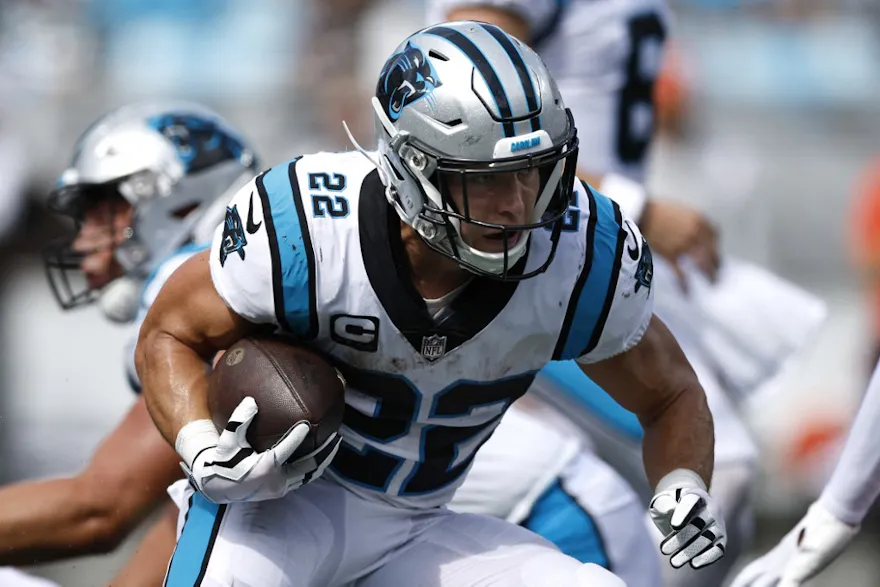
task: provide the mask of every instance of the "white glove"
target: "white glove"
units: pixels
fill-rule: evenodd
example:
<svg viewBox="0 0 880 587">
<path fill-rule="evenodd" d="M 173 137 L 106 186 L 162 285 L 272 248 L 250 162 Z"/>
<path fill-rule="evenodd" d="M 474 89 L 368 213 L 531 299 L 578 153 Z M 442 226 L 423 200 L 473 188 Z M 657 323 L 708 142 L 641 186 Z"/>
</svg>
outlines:
<svg viewBox="0 0 880 587">
<path fill-rule="evenodd" d="M 292 462 L 287 462 L 311 430 L 307 421 L 297 423 L 271 448 L 262 452 L 255 452 L 246 439 L 246 433 L 258 410 L 255 400 L 246 396 L 234 410 L 224 431 L 219 436 L 211 420 L 199 420 L 188 423 L 179 433 L 174 447 L 185 461 L 180 464 L 192 484 L 203 496 L 215 503 L 276 499 L 320 476 L 336 454 L 341 438 L 335 433 L 317 450 Z"/>
<path fill-rule="evenodd" d="M 659 547 L 663 554 L 671 557 L 670 564 L 675 568 L 680 568 L 689 562 L 695 570 L 716 562 L 724 555 L 727 542 L 725 523 L 719 507 L 707 492 L 705 484 L 696 472 L 684 469 L 677 469 L 664 477 L 658 484 L 656 492 L 649 505 L 649 513 L 654 523 L 665 537 Z"/>
<path fill-rule="evenodd" d="M 860 528 L 851 526 L 839 520 L 818 502 L 812 505 L 802 520 L 770 551 L 747 566 L 734 580 L 731 587 L 796 587 L 816 575 L 835 559 L 858 532 Z"/>
</svg>

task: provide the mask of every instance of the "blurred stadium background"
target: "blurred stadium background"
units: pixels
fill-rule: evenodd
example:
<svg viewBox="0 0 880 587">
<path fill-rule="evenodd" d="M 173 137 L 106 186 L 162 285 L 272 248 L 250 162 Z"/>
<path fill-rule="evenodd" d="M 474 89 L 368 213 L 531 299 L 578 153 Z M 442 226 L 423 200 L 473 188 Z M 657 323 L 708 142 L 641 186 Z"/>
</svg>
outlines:
<svg viewBox="0 0 880 587">
<path fill-rule="evenodd" d="M 105 323 L 94 308 L 63 315 L 57 308 L 42 274 L 38 249 L 60 227 L 43 209 L 45 196 L 68 161 L 76 135 L 104 111 L 136 99 L 163 96 L 197 99 L 214 107 L 247 132 L 268 166 L 307 150 L 346 148 L 340 120 L 345 119 L 367 144 L 370 130 L 366 100 L 383 60 L 404 36 L 423 25 L 421 0 L 1 0 L 0 21 L 0 481 L 70 472 L 81 466 L 102 436 L 112 428 L 131 400 L 122 369 L 123 343 L 131 332 Z M 830 317 L 798 362 L 770 390 L 757 395 L 744 409 L 763 450 L 757 549 L 769 547 L 801 514 L 825 480 L 860 396 L 880 340 L 880 276 L 861 269 L 880 255 L 880 0 L 673 0 L 677 22 L 666 76 L 660 86 L 663 131 L 654 148 L 650 183 L 654 191 L 698 205 L 720 223 L 726 251 L 760 263 L 817 294 L 828 303 Z M 880 515 L 842 560 L 812 586 L 876 587 L 880 582 Z M 98 585 L 109 578 L 124 553 L 40 567 L 36 571 L 70 587 Z"/>
</svg>

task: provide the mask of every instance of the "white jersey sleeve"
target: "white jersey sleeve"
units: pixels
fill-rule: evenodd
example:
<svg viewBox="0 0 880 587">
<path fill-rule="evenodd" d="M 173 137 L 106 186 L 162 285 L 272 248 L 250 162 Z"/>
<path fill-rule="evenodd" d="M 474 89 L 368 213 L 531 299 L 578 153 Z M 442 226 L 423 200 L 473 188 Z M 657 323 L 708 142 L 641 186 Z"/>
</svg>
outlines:
<svg viewBox="0 0 880 587">
<path fill-rule="evenodd" d="M 558 0 L 428 0 L 428 11 L 430 24 L 449 20 L 449 16 L 455 9 L 480 7 L 497 8 L 511 12 L 522 18 L 528 25 L 532 35 L 546 28 L 560 10 Z"/>
<path fill-rule="evenodd" d="M 210 252 L 210 268 L 213 283 L 218 293 L 230 309 L 243 318 L 255 323 L 277 323 L 273 286 L 273 250 L 270 245 L 271 213 L 267 213 L 268 203 L 265 192 L 259 189 L 262 175 L 248 183 L 235 194 L 228 205 L 224 222 L 216 229 Z"/>
<path fill-rule="evenodd" d="M 880 494 L 880 438 L 877 433 L 877 427 L 880 422 L 880 363 L 874 372 L 841 456 L 833 473 L 820 498 L 825 508 L 843 522 L 855 526 L 860 525 L 869 509 Z"/>
<path fill-rule="evenodd" d="M 603 195 L 592 190 L 587 233 L 588 251 L 583 272 L 574 292 L 572 303 L 577 303 L 570 327 L 569 340 L 578 340 L 582 348 L 576 354 L 566 353 L 585 364 L 601 361 L 628 350 L 638 343 L 646 331 L 653 313 L 653 293 L 652 289 L 653 267 L 651 250 L 634 221 L 622 215 L 619 206 Z"/>
</svg>

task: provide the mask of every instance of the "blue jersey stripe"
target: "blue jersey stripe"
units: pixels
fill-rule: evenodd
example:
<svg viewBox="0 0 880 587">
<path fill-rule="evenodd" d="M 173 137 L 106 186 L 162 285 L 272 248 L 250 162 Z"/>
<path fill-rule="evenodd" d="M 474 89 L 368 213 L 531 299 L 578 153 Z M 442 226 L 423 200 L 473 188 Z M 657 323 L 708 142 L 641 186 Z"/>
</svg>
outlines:
<svg viewBox="0 0 880 587">
<path fill-rule="evenodd" d="M 591 352 L 597 345 L 604 329 L 615 295 L 622 262 L 623 249 L 627 234 L 623 227 L 623 220 L 618 204 L 602 195 L 596 195 L 611 204 L 616 230 L 616 245 L 611 254 L 613 260 L 603 305 L 593 329 L 593 334 L 586 346 L 579 355 L 585 355 Z M 608 236 L 613 239 L 613 234 Z"/>
<path fill-rule="evenodd" d="M 296 160 L 288 165 L 275 166 L 258 179 L 257 184 L 263 206 L 270 249 L 273 260 L 273 288 L 275 296 L 276 316 L 280 325 L 300 339 L 309 340 L 317 335 L 317 317 L 315 293 L 315 261 L 306 218 L 303 209 L 295 172 Z"/>
<path fill-rule="evenodd" d="M 170 563 L 165 583 L 166 587 L 191 587 L 200 583 L 204 576 L 213 546 L 227 506 L 214 504 L 198 493 L 194 493 L 184 526 Z"/>
<path fill-rule="evenodd" d="M 608 198 L 587 188 L 586 193 L 589 203 L 589 217 L 587 233 L 587 261 L 572 295 L 572 300 L 562 334 L 564 342 L 556 358 L 565 359 L 577 358 L 593 348 L 600 338 L 610 307 L 620 268 L 620 246 L 625 235 L 622 229 L 620 213 L 616 205 Z"/>
</svg>

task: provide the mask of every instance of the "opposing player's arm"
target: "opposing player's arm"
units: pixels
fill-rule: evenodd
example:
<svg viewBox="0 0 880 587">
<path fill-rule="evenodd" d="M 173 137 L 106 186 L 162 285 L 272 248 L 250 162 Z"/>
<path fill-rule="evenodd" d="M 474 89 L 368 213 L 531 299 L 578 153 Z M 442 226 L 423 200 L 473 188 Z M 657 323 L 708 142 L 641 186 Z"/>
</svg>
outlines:
<svg viewBox="0 0 880 587">
<path fill-rule="evenodd" d="M 167 499 L 166 495 L 165 506 L 159 519 L 155 521 L 137 547 L 133 555 L 108 583 L 108 587 L 153 587 L 163 584 L 167 568 L 175 550 L 177 534 L 177 523 L 179 510 L 173 501 Z"/>
<path fill-rule="evenodd" d="M 838 463 L 820 498 L 819 502 L 836 517 L 845 523 L 854 526 L 860 525 L 868 511 L 880 495 L 880 439 L 875 431 L 880 418 L 880 362 L 876 367 Z"/>
<path fill-rule="evenodd" d="M 17 483 L 0 488 L 0 565 L 28 565 L 90 554 L 102 554 L 113 551 L 143 519 L 167 499 L 166 487 L 181 477 L 178 457 L 157 432 L 146 410 L 142 399 L 138 399 L 124 419 L 100 445 L 88 465 L 75 476 Z"/>
<path fill-rule="evenodd" d="M 840 555 L 859 531 L 864 517 L 880 495 L 880 444 L 876 432 L 877 424 L 880 420 L 880 363 L 876 367 L 840 458 L 830 479 L 819 498 L 795 527 L 771 550 L 748 565 L 733 581 L 732 587 L 749 587 L 772 584 L 798 585 L 816 576 Z"/>
</svg>

